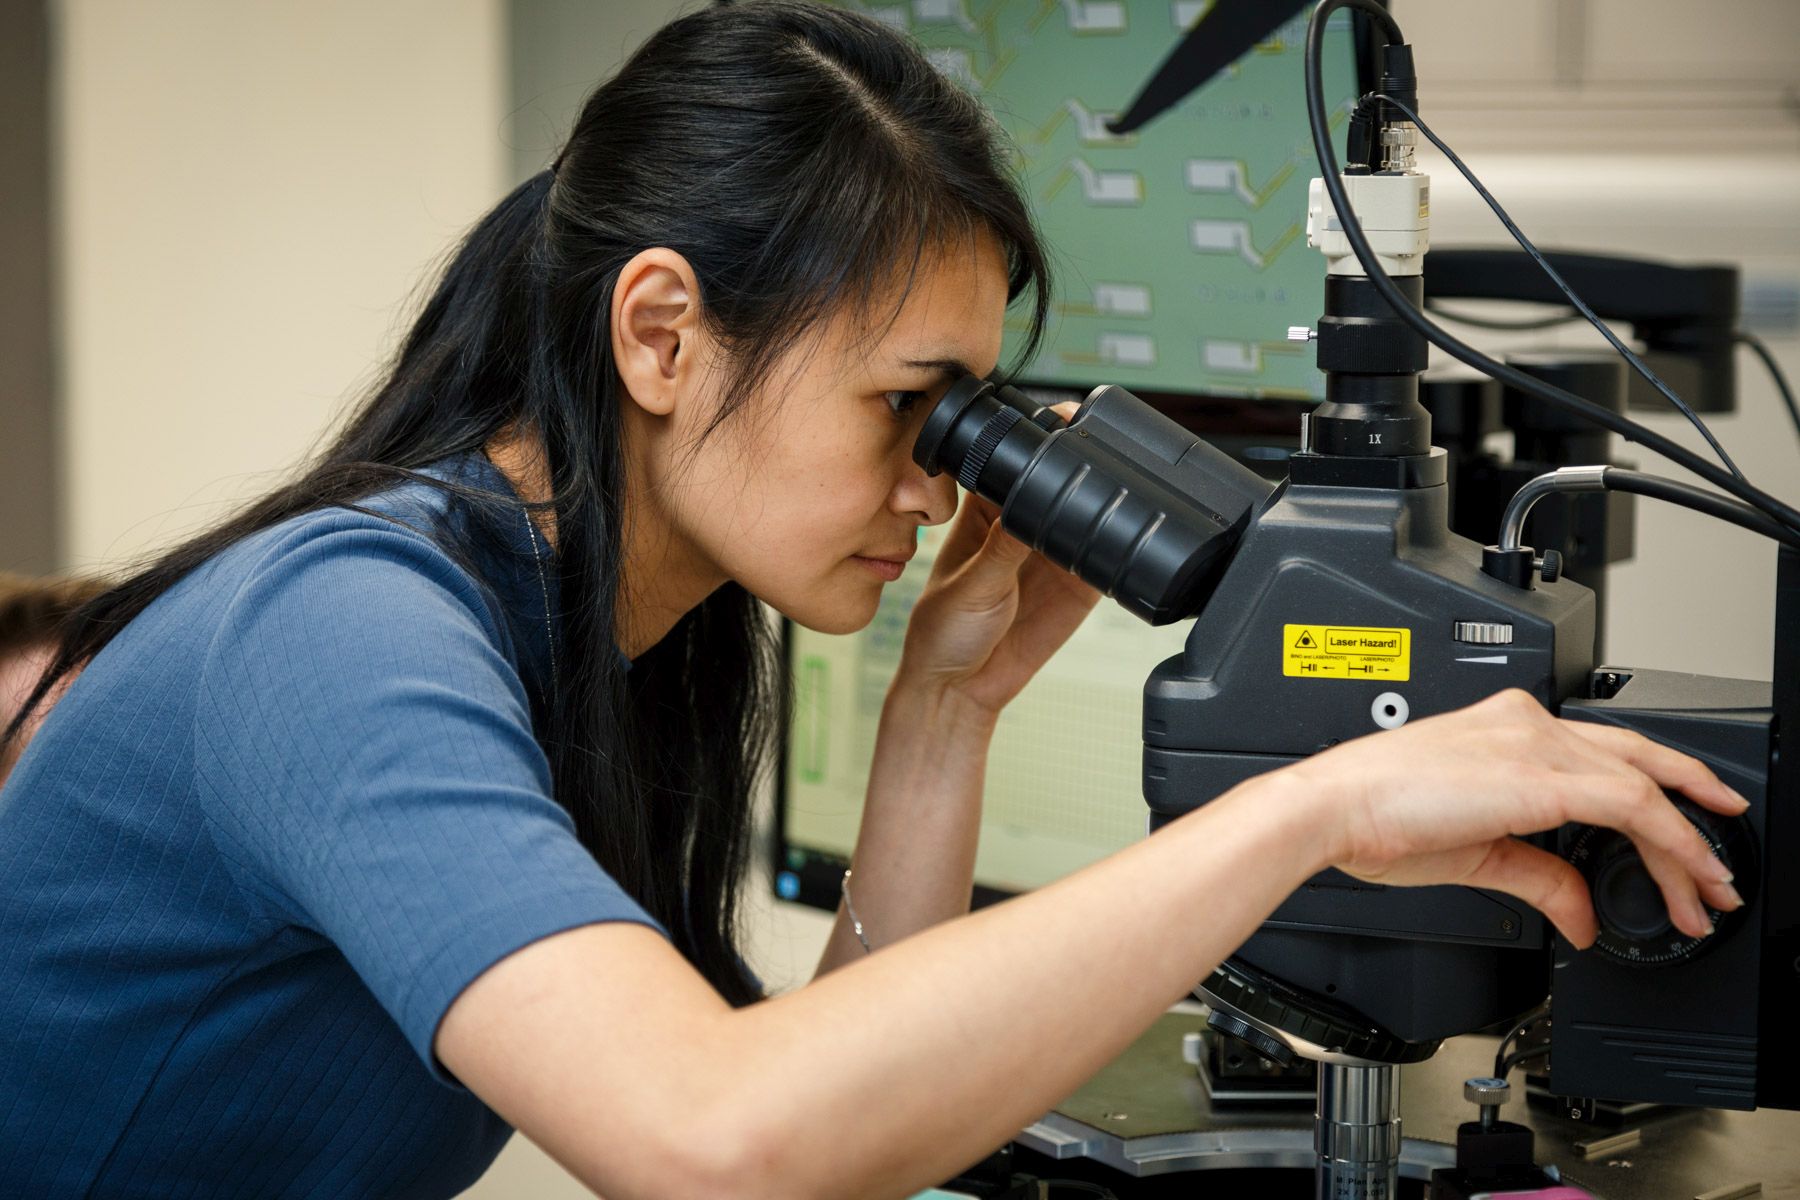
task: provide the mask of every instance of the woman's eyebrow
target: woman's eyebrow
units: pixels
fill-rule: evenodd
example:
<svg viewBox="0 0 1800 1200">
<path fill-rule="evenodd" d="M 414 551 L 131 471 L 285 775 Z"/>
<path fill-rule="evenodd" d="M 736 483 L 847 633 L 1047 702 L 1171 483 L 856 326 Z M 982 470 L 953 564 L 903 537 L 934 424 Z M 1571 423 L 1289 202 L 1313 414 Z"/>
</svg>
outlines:
<svg viewBox="0 0 1800 1200">
<path fill-rule="evenodd" d="M 976 374 L 972 369 L 960 360 L 952 358 L 904 360 L 902 365 L 911 368 L 936 370 L 949 382 L 953 383 L 966 376 Z"/>
</svg>

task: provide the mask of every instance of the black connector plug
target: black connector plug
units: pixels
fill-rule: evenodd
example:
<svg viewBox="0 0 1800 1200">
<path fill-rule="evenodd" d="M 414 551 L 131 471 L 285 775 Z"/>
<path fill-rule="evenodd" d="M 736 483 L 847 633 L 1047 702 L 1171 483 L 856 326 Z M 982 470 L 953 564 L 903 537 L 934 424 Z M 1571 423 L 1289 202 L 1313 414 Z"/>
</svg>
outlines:
<svg viewBox="0 0 1800 1200">
<path fill-rule="evenodd" d="M 1372 172 L 1378 165 L 1375 160 L 1376 147 L 1375 124 L 1370 112 L 1371 106 L 1379 102 L 1365 100 L 1356 104 L 1349 121 L 1346 137 L 1346 161 L 1344 173 L 1360 175 Z"/>
<path fill-rule="evenodd" d="M 1381 77 L 1378 92 L 1383 96 L 1390 97 L 1403 103 L 1414 112 L 1419 111 L 1417 78 L 1411 45 L 1403 43 L 1390 43 L 1381 48 Z M 1381 125 L 1410 120 L 1407 115 L 1383 102 L 1378 102 L 1377 121 Z"/>
</svg>

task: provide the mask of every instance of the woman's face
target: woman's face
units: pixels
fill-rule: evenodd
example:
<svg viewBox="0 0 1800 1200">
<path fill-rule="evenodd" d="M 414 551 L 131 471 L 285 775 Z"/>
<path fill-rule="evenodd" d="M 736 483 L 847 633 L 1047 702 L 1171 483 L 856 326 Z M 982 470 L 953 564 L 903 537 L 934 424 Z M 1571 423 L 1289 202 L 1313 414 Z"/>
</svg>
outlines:
<svg viewBox="0 0 1800 1200">
<path fill-rule="evenodd" d="M 950 384 L 967 373 L 987 375 L 997 366 L 1008 291 L 1004 258 L 996 240 L 986 235 L 958 242 L 926 258 L 895 313 L 901 289 L 873 307 L 874 320 L 837 319 L 787 353 L 757 391 L 695 450 L 691 444 L 717 406 L 717 395 L 669 414 L 685 431 L 670 442 L 688 447 L 657 482 L 673 548 L 686 544 L 700 574 L 735 581 L 800 625 L 826 633 L 860 630 L 874 617 L 884 584 L 897 578 L 915 549 L 918 527 L 949 521 L 957 506 L 956 483 L 948 474 L 931 478 L 911 460 L 911 450 L 928 411 Z"/>
</svg>

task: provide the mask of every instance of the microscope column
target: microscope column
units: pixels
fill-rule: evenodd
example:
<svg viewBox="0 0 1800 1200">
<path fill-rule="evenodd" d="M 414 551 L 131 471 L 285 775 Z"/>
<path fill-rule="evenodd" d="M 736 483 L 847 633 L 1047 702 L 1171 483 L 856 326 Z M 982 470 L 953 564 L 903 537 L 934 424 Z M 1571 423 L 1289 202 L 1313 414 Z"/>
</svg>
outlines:
<svg viewBox="0 0 1800 1200">
<path fill-rule="evenodd" d="M 1392 1200 L 1397 1194 L 1398 1167 L 1402 1140 L 1399 1110 L 1399 1071 L 1393 1065 L 1372 1063 L 1356 1066 L 1323 1062 L 1319 1063 L 1315 1137 L 1317 1160 L 1315 1200 Z"/>
</svg>

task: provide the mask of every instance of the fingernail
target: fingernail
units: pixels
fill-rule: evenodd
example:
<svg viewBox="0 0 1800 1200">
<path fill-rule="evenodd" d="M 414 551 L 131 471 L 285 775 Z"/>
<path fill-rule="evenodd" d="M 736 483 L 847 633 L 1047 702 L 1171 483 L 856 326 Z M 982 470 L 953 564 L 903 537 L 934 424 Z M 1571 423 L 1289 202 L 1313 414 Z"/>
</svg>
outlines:
<svg viewBox="0 0 1800 1200">
<path fill-rule="evenodd" d="M 1712 861 L 1711 875 L 1715 882 L 1728 885 L 1734 881 L 1734 873 L 1715 857 Z"/>
<path fill-rule="evenodd" d="M 1747 810 L 1749 806 L 1749 801 L 1742 794 L 1727 786 L 1727 791 L 1738 806 L 1740 811 Z"/>
<path fill-rule="evenodd" d="M 1745 902 L 1735 888 L 1728 881 L 1723 884 L 1723 891 L 1730 901 L 1729 908 L 1733 910 L 1743 907 Z"/>
</svg>

